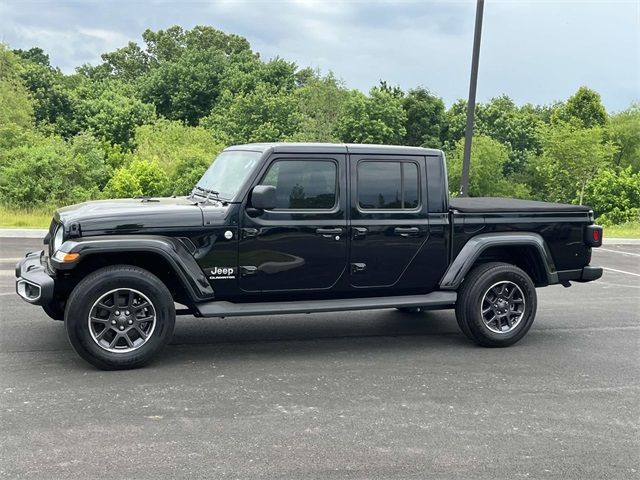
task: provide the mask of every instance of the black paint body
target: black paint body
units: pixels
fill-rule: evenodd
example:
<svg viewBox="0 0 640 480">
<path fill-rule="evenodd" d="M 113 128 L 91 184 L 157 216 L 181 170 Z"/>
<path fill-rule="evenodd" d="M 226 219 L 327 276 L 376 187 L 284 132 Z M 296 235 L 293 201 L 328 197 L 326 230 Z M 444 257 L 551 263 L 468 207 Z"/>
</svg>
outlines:
<svg viewBox="0 0 640 480">
<path fill-rule="evenodd" d="M 445 162 L 441 151 L 410 147 L 316 144 L 251 144 L 230 149 L 261 151 L 261 160 L 234 198 L 222 203 L 207 204 L 187 198 L 137 199 L 89 202 L 60 209 L 56 212 L 48 238 L 53 236 L 58 225 L 65 229 L 64 251 L 81 253 L 79 262 L 67 265 L 49 258 L 46 262 L 49 274 L 56 279 L 56 294 L 64 296 L 78 279 L 84 262 L 126 253 L 132 260 L 155 255 L 179 276 L 184 292 L 180 300 L 196 311 L 199 303 L 223 300 L 234 302 L 261 302 L 291 300 L 312 300 L 418 294 L 458 287 L 455 282 L 442 284 L 443 277 L 462 278 L 465 272 L 446 272 L 456 257 L 473 255 L 462 248 L 473 238 L 483 235 L 483 252 L 475 251 L 479 260 L 507 252 L 515 262 L 539 272 L 534 280 L 539 287 L 565 280 L 588 281 L 582 270 L 591 260 L 591 249 L 583 240 L 585 226 L 593 224 L 593 215 L 587 207 L 507 201 L 486 211 L 463 202 L 458 207 L 449 205 Z M 250 191 L 260 183 L 272 163 L 283 159 L 334 162 L 337 167 L 337 199 L 333 208 L 322 210 L 256 210 L 251 208 Z M 361 209 L 357 200 L 357 170 L 359 162 L 389 160 L 414 164 L 418 167 L 419 205 L 413 209 L 397 210 Z M 500 238 L 502 251 L 492 247 L 494 238 Z"/>
</svg>

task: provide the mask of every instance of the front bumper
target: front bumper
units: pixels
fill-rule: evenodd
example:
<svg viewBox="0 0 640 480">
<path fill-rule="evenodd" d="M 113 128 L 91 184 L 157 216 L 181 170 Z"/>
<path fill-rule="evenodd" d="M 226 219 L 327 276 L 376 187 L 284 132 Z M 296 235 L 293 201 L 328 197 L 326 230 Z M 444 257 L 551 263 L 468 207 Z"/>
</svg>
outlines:
<svg viewBox="0 0 640 480">
<path fill-rule="evenodd" d="M 587 266 L 581 269 L 571 270 L 558 271 L 558 278 L 560 282 L 570 281 L 583 282 L 588 282 L 596 280 L 602 277 L 603 271 L 603 267 Z"/>
<path fill-rule="evenodd" d="M 15 271 L 16 279 L 16 292 L 22 299 L 29 303 L 36 305 L 47 305 L 52 302 L 54 295 L 54 279 L 48 273 L 46 268 L 44 251 L 29 253 L 21 260 L 16 265 Z"/>
</svg>

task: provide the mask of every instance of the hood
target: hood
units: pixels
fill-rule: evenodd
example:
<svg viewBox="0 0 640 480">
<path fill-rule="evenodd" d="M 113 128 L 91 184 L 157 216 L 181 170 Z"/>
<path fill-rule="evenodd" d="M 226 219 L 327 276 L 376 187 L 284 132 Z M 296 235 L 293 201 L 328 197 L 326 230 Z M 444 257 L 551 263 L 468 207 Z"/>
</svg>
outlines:
<svg viewBox="0 0 640 480">
<path fill-rule="evenodd" d="M 65 207 L 56 211 L 55 218 L 67 225 L 78 223 L 83 236 L 94 232 L 116 233 L 133 232 L 150 229 L 201 227 L 203 223 L 203 213 L 201 208 L 184 197 L 173 198 L 143 198 L 91 201 Z"/>
</svg>

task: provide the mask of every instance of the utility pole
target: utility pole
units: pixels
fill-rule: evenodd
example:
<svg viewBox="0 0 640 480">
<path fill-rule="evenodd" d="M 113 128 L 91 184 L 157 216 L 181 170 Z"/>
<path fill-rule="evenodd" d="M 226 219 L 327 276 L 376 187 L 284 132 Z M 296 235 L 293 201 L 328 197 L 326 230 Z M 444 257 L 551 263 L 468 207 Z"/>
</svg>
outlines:
<svg viewBox="0 0 640 480">
<path fill-rule="evenodd" d="M 468 196 L 471 148 L 473 132 L 475 107 L 479 57 L 480 49 L 482 24 L 484 3 L 484 0 L 477 0 L 474 37 L 472 58 L 471 73 L 467 111 L 467 117 L 464 148 L 461 182 L 460 193 L 461 196 Z"/>
</svg>

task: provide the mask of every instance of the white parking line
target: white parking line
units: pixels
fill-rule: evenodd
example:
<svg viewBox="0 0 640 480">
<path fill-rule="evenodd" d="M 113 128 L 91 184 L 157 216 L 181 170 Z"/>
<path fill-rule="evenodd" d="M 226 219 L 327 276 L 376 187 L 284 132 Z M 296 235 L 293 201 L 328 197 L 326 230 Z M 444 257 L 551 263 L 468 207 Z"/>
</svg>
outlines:
<svg viewBox="0 0 640 480">
<path fill-rule="evenodd" d="M 618 251 L 619 250 L 614 250 L 603 248 L 599 247 L 601 248 L 598 248 L 599 251 L 603 251 L 615 253 L 619 253 L 620 254 L 633 256 L 640 257 L 640 254 L 628 252 Z"/>
<path fill-rule="evenodd" d="M 640 274 L 624 271 L 610 268 L 606 267 L 600 267 L 604 269 L 602 270 L 610 271 L 618 273 L 626 274 L 634 276 L 640 277 Z"/>
</svg>

